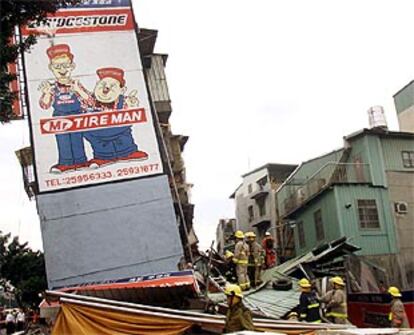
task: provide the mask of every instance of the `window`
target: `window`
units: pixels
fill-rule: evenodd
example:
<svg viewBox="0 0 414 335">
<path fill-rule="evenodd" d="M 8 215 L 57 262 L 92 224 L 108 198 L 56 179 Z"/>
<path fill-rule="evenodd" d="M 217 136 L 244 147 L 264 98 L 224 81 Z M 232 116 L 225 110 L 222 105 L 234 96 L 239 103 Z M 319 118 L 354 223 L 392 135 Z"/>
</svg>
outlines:
<svg viewBox="0 0 414 335">
<path fill-rule="evenodd" d="M 259 209 L 259 215 L 262 216 L 266 215 L 266 205 L 265 198 L 261 198 L 257 200 L 258 207 Z"/>
<path fill-rule="evenodd" d="M 298 230 L 299 244 L 300 248 L 304 248 L 306 246 L 305 235 L 303 223 L 303 221 L 301 221 L 297 223 Z"/>
<path fill-rule="evenodd" d="M 403 166 L 407 168 L 414 168 L 414 151 L 402 151 L 402 154 Z"/>
<path fill-rule="evenodd" d="M 317 240 L 319 241 L 325 239 L 324 230 L 322 218 L 322 214 L 320 209 L 315 212 L 314 213 L 314 220 L 316 235 Z"/>
<path fill-rule="evenodd" d="M 257 183 L 260 189 L 264 189 L 263 188 L 267 183 L 267 176 L 265 176 L 263 177 L 257 181 Z"/>
<path fill-rule="evenodd" d="M 254 217 L 254 213 L 253 206 L 248 206 L 248 214 L 249 222 L 253 221 Z"/>
<path fill-rule="evenodd" d="M 249 194 L 252 193 L 252 184 L 249 184 L 248 187 L 248 192 Z"/>
<path fill-rule="evenodd" d="M 359 221 L 361 229 L 376 229 L 380 228 L 378 213 L 376 202 L 374 199 L 369 199 L 363 200 L 359 199 L 358 201 L 357 199 L 358 207 Z"/>
</svg>

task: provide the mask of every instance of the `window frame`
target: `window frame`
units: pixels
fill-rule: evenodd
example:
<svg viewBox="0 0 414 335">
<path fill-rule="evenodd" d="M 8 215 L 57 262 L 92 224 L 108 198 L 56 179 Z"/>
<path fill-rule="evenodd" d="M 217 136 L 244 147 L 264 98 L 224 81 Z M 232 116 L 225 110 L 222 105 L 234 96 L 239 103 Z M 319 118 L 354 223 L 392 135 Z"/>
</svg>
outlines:
<svg viewBox="0 0 414 335">
<path fill-rule="evenodd" d="M 359 229 L 366 231 L 379 230 L 381 229 L 381 225 L 379 215 L 377 203 L 376 199 L 357 199 L 357 213 L 358 217 Z M 372 226 L 372 222 L 376 222 L 376 226 Z M 375 213 L 371 212 L 372 213 L 368 213 L 374 209 L 375 209 Z M 367 202 L 373 202 L 373 204 L 367 204 Z M 373 220 L 372 217 L 376 217 L 376 220 Z M 363 205 L 362 202 L 366 202 Z"/>
<path fill-rule="evenodd" d="M 414 168 L 414 151 L 406 150 L 402 151 L 401 150 L 401 154 L 403 166 L 405 168 Z M 403 157 L 406 155 L 407 155 L 407 157 Z"/>
<path fill-rule="evenodd" d="M 299 247 L 302 249 L 306 247 L 306 240 L 305 236 L 304 225 L 303 221 L 299 221 L 298 223 L 297 221 L 298 235 Z"/>
<path fill-rule="evenodd" d="M 249 205 L 247 209 L 248 209 L 248 218 L 249 222 L 252 222 L 254 219 L 254 207 L 253 205 Z"/>
<path fill-rule="evenodd" d="M 322 212 L 321 209 L 319 209 L 315 211 L 313 216 L 315 228 L 316 235 L 316 239 L 317 241 L 321 241 L 325 239 L 325 234 L 322 216 Z"/>
<path fill-rule="evenodd" d="M 248 190 L 248 194 L 251 194 L 253 191 L 253 186 L 250 182 L 250 185 L 249 183 L 247 188 Z"/>
<path fill-rule="evenodd" d="M 266 215 L 266 202 L 264 198 L 261 198 L 257 200 L 257 204 L 259 211 L 259 216 L 262 217 Z"/>
</svg>

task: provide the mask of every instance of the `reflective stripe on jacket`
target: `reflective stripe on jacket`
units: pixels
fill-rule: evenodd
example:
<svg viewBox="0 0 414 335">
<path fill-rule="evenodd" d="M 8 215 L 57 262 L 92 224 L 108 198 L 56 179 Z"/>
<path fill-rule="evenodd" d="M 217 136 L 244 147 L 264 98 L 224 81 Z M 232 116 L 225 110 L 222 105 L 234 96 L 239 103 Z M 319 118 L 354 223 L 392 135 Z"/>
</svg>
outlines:
<svg viewBox="0 0 414 335">
<path fill-rule="evenodd" d="M 299 312 L 300 320 L 303 320 L 309 322 L 320 322 L 319 305 L 319 303 L 315 293 L 311 291 L 309 292 L 302 292 L 299 299 Z"/>
<path fill-rule="evenodd" d="M 389 314 L 389 319 L 391 322 L 391 326 L 397 328 L 410 328 L 406 312 L 403 304 L 401 300 L 397 298 L 392 299 L 391 307 L 391 311 Z"/>
<path fill-rule="evenodd" d="M 329 312 L 325 316 L 345 319 L 349 316 L 347 314 L 347 310 L 346 295 L 344 289 L 334 289 L 327 292 L 325 296 L 320 299 L 327 304 L 327 308 Z"/>
<path fill-rule="evenodd" d="M 247 265 L 248 263 L 249 247 L 246 242 L 245 242 L 241 240 L 236 243 L 235 248 L 234 255 L 233 259 L 234 263 L 242 265 Z"/>
</svg>

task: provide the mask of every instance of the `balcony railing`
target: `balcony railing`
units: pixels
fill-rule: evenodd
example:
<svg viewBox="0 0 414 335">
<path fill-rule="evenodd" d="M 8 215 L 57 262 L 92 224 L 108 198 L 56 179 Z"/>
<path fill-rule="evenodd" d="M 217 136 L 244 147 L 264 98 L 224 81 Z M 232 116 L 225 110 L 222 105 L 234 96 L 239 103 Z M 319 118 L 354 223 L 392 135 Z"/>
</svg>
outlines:
<svg viewBox="0 0 414 335">
<path fill-rule="evenodd" d="M 334 184 L 367 184 L 371 183 L 371 176 L 369 168 L 369 164 L 355 163 L 327 163 L 308 179 L 298 182 L 294 179 L 287 183 L 284 187 L 287 188 L 287 196 L 283 203 L 282 216 L 285 216 L 302 205 L 310 199 L 330 186 Z"/>
</svg>

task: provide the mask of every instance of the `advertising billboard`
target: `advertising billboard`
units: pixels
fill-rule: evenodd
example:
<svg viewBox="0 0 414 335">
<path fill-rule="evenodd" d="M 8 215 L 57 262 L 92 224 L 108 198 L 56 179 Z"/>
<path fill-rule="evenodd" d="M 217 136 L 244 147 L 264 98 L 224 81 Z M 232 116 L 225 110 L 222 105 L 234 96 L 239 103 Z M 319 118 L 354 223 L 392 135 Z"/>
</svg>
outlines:
<svg viewBox="0 0 414 335">
<path fill-rule="evenodd" d="M 86 0 L 79 6 L 60 9 L 41 24 L 32 23 L 22 29 L 23 36 L 32 33 L 39 34 L 38 42 L 25 56 L 25 69 L 29 99 L 29 114 L 34 152 L 36 177 L 40 193 L 161 174 L 163 169 L 140 56 L 133 15 L 129 0 Z"/>
</svg>

